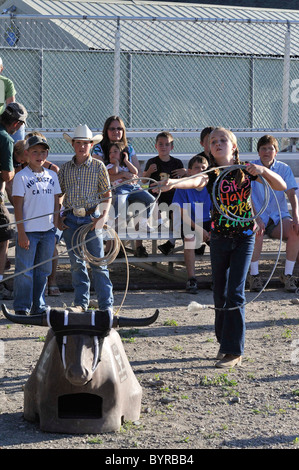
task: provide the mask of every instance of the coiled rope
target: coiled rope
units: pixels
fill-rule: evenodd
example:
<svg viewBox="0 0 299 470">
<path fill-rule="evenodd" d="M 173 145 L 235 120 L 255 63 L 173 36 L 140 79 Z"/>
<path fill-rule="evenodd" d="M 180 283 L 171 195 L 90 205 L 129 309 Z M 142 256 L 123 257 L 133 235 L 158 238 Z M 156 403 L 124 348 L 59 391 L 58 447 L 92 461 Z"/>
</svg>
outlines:
<svg viewBox="0 0 299 470">
<path fill-rule="evenodd" d="M 124 303 L 128 291 L 129 281 L 129 265 L 127 255 L 123 244 L 115 230 L 107 225 L 104 225 L 103 230 L 111 241 L 109 249 L 104 256 L 98 257 L 91 254 L 87 247 L 87 242 L 98 237 L 90 237 L 86 243 L 86 238 L 94 224 L 90 223 L 78 228 L 74 233 L 72 237 L 72 250 L 77 256 L 95 266 L 105 266 L 111 264 L 117 256 L 122 247 L 125 256 L 126 264 L 126 283 L 123 297 L 119 307 L 114 314 L 118 314 Z M 77 239 L 77 243 L 75 245 L 75 239 Z"/>
<path fill-rule="evenodd" d="M 59 258 L 63 254 L 68 253 L 72 251 L 80 258 L 96 266 L 102 266 L 111 264 L 117 256 L 122 247 L 125 256 L 126 264 L 126 284 L 123 298 L 120 305 L 114 314 L 118 314 L 124 303 L 127 294 L 129 282 L 129 264 L 125 248 L 116 231 L 111 227 L 105 224 L 103 229 L 107 237 L 111 242 L 108 252 L 106 252 L 104 256 L 98 257 L 91 254 L 87 249 L 86 240 L 87 235 L 93 227 L 93 223 L 83 225 L 76 230 L 72 237 L 72 246 L 59 255 L 55 256 L 43 261 L 12 275 L 6 277 L 0 281 L 0 283 L 16 277 L 44 264 Z M 99 198 L 95 201 L 89 200 L 89 203 L 97 205 L 113 198 L 113 196 L 101 198 L 100 196 L 119 187 L 129 183 L 127 180 L 116 185 L 111 186 L 106 190 L 99 193 Z M 10 222 L 0 226 L 4 228 L 13 225 L 17 225 L 26 221 L 34 220 L 43 217 L 53 215 L 61 211 L 57 211 L 21 220 L 17 222 Z M 157 183 L 155 182 L 157 181 L 147 177 L 138 177 L 133 180 L 135 184 L 140 180 Z M 138 217 L 156 203 L 156 199 L 138 213 Z M 141 187 L 137 188 L 134 188 L 132 192 L 140 192 L 145 190 Z M 99 237 L 96 233 L 93 237 L 89 237 L 87 241 L 91 241 Z M 137 216 L 132 215 L 129 220 L 133 219 Z M 74 206 L 67 209 L 74 209 L 77 207 Z M 157 200 L 161 193 L 160 190 L 157 198 Z M 75 239 L 77 236 L 77 242 L 75 245 Z M 114 219 L 118 219 L 116 215 Z"/>
</svg>

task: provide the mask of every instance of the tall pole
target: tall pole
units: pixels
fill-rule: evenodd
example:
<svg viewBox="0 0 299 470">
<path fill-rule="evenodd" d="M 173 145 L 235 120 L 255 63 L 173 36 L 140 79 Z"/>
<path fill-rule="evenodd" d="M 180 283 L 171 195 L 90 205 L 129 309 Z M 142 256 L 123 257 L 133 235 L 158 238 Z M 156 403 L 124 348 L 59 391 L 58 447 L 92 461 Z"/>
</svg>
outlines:
<svg viewBox="0 0 299 470">
<path fill-rule="evenodd" d="M 283 79 L 283 91 L 282 114 L 282 128 L 287 130 L 288 126 L 288 122 L 289 100 L 289 88 L 290 66 L 290 24 L 288 23 L 287 31 L 285 35 L 285 47 L 284 56 Z"/>
<path fill-rule="evenodd" d="M 119 115 L 120 103 L 120 37 L 121 39 L 120 30 L 120 22 L 118 17 L 117 22 L 117 27 L 115 35 L 114 61 L 114 103 L 113 105 L 114 115 Z"/>
</svg>

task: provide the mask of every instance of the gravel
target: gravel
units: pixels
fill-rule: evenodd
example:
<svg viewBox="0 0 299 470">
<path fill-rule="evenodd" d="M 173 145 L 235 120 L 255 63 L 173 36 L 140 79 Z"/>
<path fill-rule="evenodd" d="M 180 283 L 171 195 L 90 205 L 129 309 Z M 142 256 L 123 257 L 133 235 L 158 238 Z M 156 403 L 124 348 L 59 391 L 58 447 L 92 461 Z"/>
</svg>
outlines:
<svg viewBox="0 0 299 470">
<path fill-rule="evenodd" d="M 43 346 L 43 340 L 48 328 L 11 324 L 1 314 L 0 319 L 1 340 L 0 359 L 0 448 L 5 449 L 100 449 L 105 453 L 128 450 L 135 453 L 147 449 L 171 453 L 193 453 L 197 449 L 298 449 L 299 445 L 299 320 L 295 294 L 286 293 L 281 288 L 267 289 L 255 302 L 249 302 L 246 308 L 247 328 L 245 353 L 242 365 L 234 370 L 216 369 L 214 365 L 218 349 L 214 334 L 214 310 L 209 308 L 193 312 L 188 311 L 188 306 L 192 300 L 208 306 L 212 305 L 212 291 L 202 289 L 196 296 L 185 293 L 183 289 L 163 289 L 163 279 L 160 290 L 137 290 L 128 292 L 121 314 L 127 316 L 151 315 L 158 307 L 161 313 L 155 324 L 142 329 L 119 329 L 130 365 L 142 387 L 142 409 L 139 419 L 133 423 L 125 422 L 119 431 L 110 433 L 73 435 L 41 432 L 38 424 L 25 421 L 23 417 L 23 388 L 37 361 Z M 71 292 L 64 292 L 61 297 L 51 297 L 50 302 L 53 306 L 71 305 L 73 296 Z M 124 292 L 115 293 L 116 305 L 120 305 Z M 12 309 L 12 302 L 6 301 L 8 308 Z M 248 293 L 248 301 L 256 295 Z"/>
</svg>

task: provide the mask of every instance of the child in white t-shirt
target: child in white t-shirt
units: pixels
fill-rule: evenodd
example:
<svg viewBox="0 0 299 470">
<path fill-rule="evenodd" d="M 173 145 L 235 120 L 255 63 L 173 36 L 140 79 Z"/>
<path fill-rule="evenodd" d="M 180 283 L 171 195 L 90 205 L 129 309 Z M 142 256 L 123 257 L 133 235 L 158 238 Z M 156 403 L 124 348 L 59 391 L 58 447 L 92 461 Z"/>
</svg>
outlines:
<svg viewBox="0 0 299 470">
<path fill-rule="evenodd" d="M 44 295 L 47 279 L 52 270 L 52 259 L 55 242 L 55 229 L 58 223 L 59 197 L 61 191 L 56 172 L 43 167 L 48 155 L 49 147 L 45 138 L 40 136 L 31 136 L 25 144 L 25 155 L 28 160 L 28 165 L 14 176 L 12 192 L 17 230 L 16 253 L 14 287 L 14 307 L 15 313 L 21 315 L 42 313 L 46 308 Z"/>
</svg>

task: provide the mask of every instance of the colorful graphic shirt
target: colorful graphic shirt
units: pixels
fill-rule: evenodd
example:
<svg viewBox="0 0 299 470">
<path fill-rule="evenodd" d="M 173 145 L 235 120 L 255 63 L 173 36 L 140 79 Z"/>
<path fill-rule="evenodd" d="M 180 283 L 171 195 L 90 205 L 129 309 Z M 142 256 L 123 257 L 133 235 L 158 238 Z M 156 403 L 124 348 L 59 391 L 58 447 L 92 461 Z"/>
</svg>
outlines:
<svg viewBox="0 0 299 470">
<path fill-rule="evenodd" d="M 213 186 L 218 176 L 215 172 L 209 173 L 209 180 L 207 187 L 212 199 L 213 203 L 212 221 L 211 228 L 212 232 L 226 237 L 245 236 L 251 236 L 254 232 L 255 222 L 251 220 L 247 222 L 242 219 L 252 218 L 252 210 L 250 197 L 251 193 L 251 181 L 256 179 L 257 177 L 251 175 L 247 172 L 243 170 L 245 177 L 243 182 L 237 185 L 236 178 L 240 170 L 237 169 L 230 172 L 223 178 L 220 177 L 216 185 L 215 192 L 216 200 L 223 214 L 217 209 L 213 200 Z M 228 217 L 233 217 L 233 221 Z"/>
</svg>

